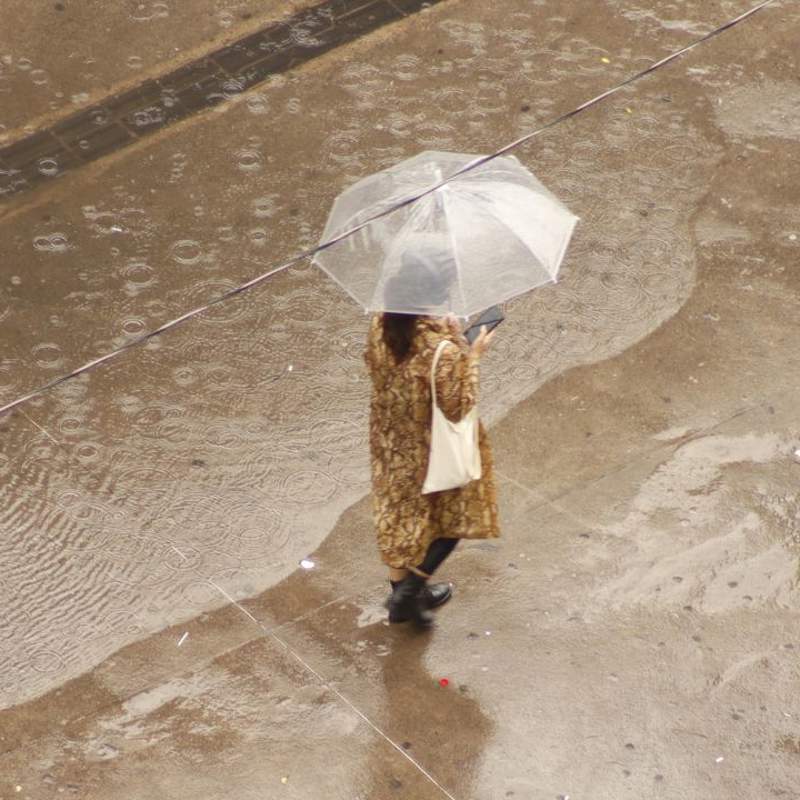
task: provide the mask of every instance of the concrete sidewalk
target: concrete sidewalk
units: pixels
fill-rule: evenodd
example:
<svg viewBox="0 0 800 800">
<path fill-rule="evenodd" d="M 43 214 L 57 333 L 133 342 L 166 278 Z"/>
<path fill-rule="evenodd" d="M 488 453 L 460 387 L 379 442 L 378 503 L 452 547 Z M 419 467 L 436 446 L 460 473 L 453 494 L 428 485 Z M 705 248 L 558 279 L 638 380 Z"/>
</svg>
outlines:
<svg viewBox="0 0 800 800">
<path fill-rule="evenodd" d="M 800 797 L 800 702 L 797 698 L 800 421 L 797 405 L 800 220 L 798 213 L 796 4 L 782 1 L 595 111 L 557 128 L 520 156 L 583 220 L 559 285 L 514 302 L 483 374 L 483 395 L 501 477 L 503 540 L 460 547 L 446 567 L 457 593 L 427 636 L 385 624 L 385 580 L 375 552 L 367 487 L 363 315 L 312 269 L 298 269 L 0 420 L 3 589 L 0 594 L 0 798 L 311 798 L 700 798 Z M 4 293 L 0 299 L 2 401 L 196 304 L 314 240 L 335 194 L 352 179 L 426 147 L 481 151 L 545 120 L 745 8 L 745 4 L 684 4 L 680 14 L 625 0 L 587 16 L 584 5 L 510 4 L 501 11 L 476 2 L 447 3 L 307 66 L 270 90 L 271 128 L 242 99 L 66 177 L 50 191 L 26 197 L 0 220 Z"/>
</svg>

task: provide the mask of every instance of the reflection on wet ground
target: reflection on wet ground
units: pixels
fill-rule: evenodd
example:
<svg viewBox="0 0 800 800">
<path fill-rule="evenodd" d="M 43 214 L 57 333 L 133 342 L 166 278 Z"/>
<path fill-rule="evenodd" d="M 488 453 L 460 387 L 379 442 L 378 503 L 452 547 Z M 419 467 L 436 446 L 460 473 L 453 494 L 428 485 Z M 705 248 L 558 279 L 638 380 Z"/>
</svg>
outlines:
<svg viewBox="0 0 800 800">
<path fill-rule="evenodd" d="M 128 798 L 160 779 L 164 797 L 249 795 L 353 786 L 370 797 L 438 795 L 397 744 L 456 797 L 657 794 L 692 795 L 711 786 L 718 796 L 790 796 L 797 783 L 791 743 L 797 715 L 795 664 L 798 430 L 795 406 L 797 276 L 788 266 L 798 251 L 794 163 L 779 157 L 794 141 L 787 119 L 754 111 L 761 86 L 773 98 L 798 94 L 790 32 L 798 11 L 784 3 L 735 32 L 590 117 L 559 127 L 519 157 L 583 219 L 558 286 L 515 301 L 483 375 L 484 415 L 492 422 L 503 493 L 504 541 L 494 549 L 464 547 L 450 566 L 460 591 L 429 642 L 381 624 L 382 581 L 369 521 L 365 375 L 360 361 L 366 319 L 325 277 L 304 265 L 0 419 L 0 567 L 0 705 L 5 707 L 1 771 L 35 797 L 31 784 Z M 531 127 L 684 42 L 690 28 L 709 24 L 709 9 L 695 2 L 672 14 L 626 1 L 611 27 L 570 8 L 518 2 L 501 17 L 483 3 L 443 4 L 270 83 L 209 116 L 179 125 L 11 204 L 0 224 L 4 252 L 0 317 L 0 403 L 6 401 L 261 272 L 264 265 L 314 244 L 333 198 L 349 181 L 427 148 L 479 151 Z M 228 598 L 285 641 L 307 666 L 292 659 Z M 274 720 L 308 745 L 301 754 L 278 742 Z"/>
</svg>

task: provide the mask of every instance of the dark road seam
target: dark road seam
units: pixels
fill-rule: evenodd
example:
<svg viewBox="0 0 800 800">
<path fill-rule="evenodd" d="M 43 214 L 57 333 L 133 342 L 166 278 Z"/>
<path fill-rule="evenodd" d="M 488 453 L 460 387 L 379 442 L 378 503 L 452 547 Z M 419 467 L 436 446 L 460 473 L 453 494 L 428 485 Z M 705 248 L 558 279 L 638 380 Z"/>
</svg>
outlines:
<svg viewBox="0 0 800 800">
<path fill-rule="evenodd" d="M 73 114 L 69 117 L 0 149 L 0 200 L 7 200 L 25 191 L 49 183 L 71 170 L 119 150 L 178 121 L 226 101 L 262 83 L 271 76 L 285 72 L 393 22 L 407 17 L 443 0 L 325 0 L 170 72 Z"/>
</svg>

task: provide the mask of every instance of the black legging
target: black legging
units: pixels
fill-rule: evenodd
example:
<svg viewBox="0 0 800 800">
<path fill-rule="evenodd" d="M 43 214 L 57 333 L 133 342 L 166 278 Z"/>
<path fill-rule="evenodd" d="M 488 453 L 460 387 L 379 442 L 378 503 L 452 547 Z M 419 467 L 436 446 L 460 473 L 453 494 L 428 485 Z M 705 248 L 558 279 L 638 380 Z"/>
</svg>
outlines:
<svg viewBox="0 0 800 800">
<path fill-rule="evenodd" d="M 458 538 L 437 538 L 431 542 L 425 557 L 418 568 L 428 575 L 432 575 L 451 553 L 458 543 Z"/>
</svg>

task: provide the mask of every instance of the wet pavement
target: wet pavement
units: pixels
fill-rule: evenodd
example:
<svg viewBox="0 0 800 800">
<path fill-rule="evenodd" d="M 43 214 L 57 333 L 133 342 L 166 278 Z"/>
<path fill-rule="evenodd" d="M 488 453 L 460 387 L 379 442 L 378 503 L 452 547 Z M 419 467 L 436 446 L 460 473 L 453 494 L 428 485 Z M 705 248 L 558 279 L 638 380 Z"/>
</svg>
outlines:
<svg viewBox="0 0 800 800">
<path fill-rule="evenodd" d="M 87 105 L 90 95 L 83 93 L 72 103 L 80 109 L 57 119 L 52 125 L 14 136 L 0 123 L 0 200 L 57 180 L 70 171 L 127 146 L 180 120 L 231 99 L 317 57 L 421 10 L 424 0 L 330 0 L 269 21 L 266 26 L 178 66 L 165 72 L 166 64 L 157 64 L 156 74 L 124 91 L 110 91 L 96 103 Z M 14 92 L 13 81 L 0 92 L 30 100 L 30 92 Z M 30 59 L 25 59 L 26 69 L 39 74 L 43 70 L 32 70 Z M 10 56 L 9 66 L 23 72 Z M 155 19 L 167 19 L 168 13 L 158 13 Z M 425 0 L 426 9 L 439 0 Z M 143 67 L 142 59 L 137 57 L 137 68 Z M 249 99 L 258 104 L 258 95 Z M 164 12 L 166 5 L 156 4 Z"/>
<path fill-rule="evenodd" d="M 40 129 L 83 108 L 181 66 L 261 28 L 311 6 L 313 0 L 294 0 L 290 3 L 275 0 L 195 0 L 190 4 L 167 0 L 130 0 L 113 4 L 57 0 L 32 6 L 22 0 L 8 0 L 3 7 L 3 25 L 0 31 L 0 146 L 18 139 L 20 135 Z"/>
<path fill-rule="evenodd" d="M 515 301 L 483 371 L 483 399 L 501 477 L 502 540 L 461 547 L 446 566 L 458 592 L 429 636 L 385 625 L 383 579 L 369 517 L 365 374 L 360 358 L 367 319 L 322 275 L 303 265 L 0 418 L 0 614 L 0 797 L 292 797 L 438 798 L 800 797 L 800 702 L 797 698 L 800 427 L 797 404 L 800 219 L 797 209 L 798 5 L 783 0 L 587 114 L 552 130 L 516 155 L 582 218 L 558 285 Z M 5 204 L 0 213 L 0 405 L 210 298 L 315 242 L 334 196 L 352 180 L 428 148 L 482 153 L 556 115 L 749 7 L 747 3 L 609 3 L 591 15 L 578 3 L 507 3 L 500 9 L 466 1 L 444 3 L 385 28 Z"/>
</svg>

